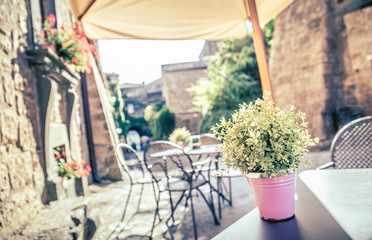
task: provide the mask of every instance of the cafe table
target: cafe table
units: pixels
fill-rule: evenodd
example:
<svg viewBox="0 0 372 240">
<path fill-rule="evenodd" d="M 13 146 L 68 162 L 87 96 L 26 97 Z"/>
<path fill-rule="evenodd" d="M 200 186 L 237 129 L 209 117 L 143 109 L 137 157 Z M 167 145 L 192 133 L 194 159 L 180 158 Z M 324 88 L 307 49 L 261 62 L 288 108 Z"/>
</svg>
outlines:
<svg viewBox="0 0 372 240">
<path fill-rule="evenodd" d="M 330 170 L 310 170 L 302 172 L 298 176 L 296 184 L 296 194 L 295 217 L 289 220 L 278 222 L 271 222 L 260 219 L 257 207 L 237 221 L 213 238 L 214 240 L 233 239 L 237 239 L 241 240 L 248 239 L 344 239 L 372 239 L 372 169 L 332 169 Z"/>
<path fill-rule="evenodd" d="M 198 148 L 194 149 L 186 146 L 183 152 L 180 148 L 175 148 L 151 154 L 152 157 L 160 157 L 173 156 L 178 154 L 182 155 L 184 151 L 192 159 L 194 167 L 201 167 L 203 170 L 205 165 L 208 172 L 208 179 L 210 180 L 210 173 L 211 168 L 215 167 L 215 169 L 218 169 L 218 163 L 217 161 L 213 167 L 213 159 L 218 158 L 221 154 L 218 147 L 222 144 L 214 144 L 212 145 L 203 145 Z M 214 187 L 210 181 L 211 188 L 218 194 L 218 206 L 219 216 L 221 219 L 221 204 L 222 206 L 221 199 L 231 203 L 231 195 L 229 200 L 222 192 L 222 180 L 220 176 L 216 176 L 217 182 L 217 188 Z M 211 207 L 214 209 L 214 206 Z"/>
</svg>

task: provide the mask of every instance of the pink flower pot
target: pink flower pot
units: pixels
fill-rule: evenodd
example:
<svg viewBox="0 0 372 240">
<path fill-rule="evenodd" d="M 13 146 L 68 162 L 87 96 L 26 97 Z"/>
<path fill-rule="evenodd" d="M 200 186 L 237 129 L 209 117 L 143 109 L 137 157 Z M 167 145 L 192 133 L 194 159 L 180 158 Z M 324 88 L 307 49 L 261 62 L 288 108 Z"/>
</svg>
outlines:
<svg viewBox="0 0 372 240">
<path fill-rule="evenodd" d="M 294 217 L 295 198 L 296 173 L 292 173 L 288 175 L 283 177 L 283 182 L 280 177 L 274 178 L 249 178 L 249 181 L 254 193 L 256 204 L 258 208 L 260 213 L 260 217 L 265 220 L 272 221 L 276 221 L 285 220 Z"/>
<path fill-rule="evenodd" d="M 183 151 L 185 149 L 186 145 L 186 143 L 182 142 L 178 142 L 178 144 L 182 149 Z"/>
</svg>

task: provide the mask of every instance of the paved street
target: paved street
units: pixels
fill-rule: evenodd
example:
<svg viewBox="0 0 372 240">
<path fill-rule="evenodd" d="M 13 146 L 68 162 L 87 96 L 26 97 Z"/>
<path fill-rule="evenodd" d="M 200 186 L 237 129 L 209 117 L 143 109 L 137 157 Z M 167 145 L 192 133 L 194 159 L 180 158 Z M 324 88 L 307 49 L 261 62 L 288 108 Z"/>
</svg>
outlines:
<svg viewBox="0 0 372 240">
<path fill-rule="evenodd" d="M 88 209 L 90 209 L 90 214 L 98 214 L 100 221 L 99 227 L 93 239 L 148 239 L 149 233 L 151 229 L 155 204 L 151 186 L 146 186 L 144 190 L 140 211 L 135 214 L 137 208 L 140 189 L 140 186 L 134 186 L 133 193 L 124 222 L 120 224 L 120 221 L 129 187 L 127 180 L 106 185 L 90 185 L 91 194 L 86 197 L 88 201 Z M 201 196 L 195 196 L 195 211 L 196 215 L 199 239 L 210 239 L 250 211 L 255 207 L 254 197 L 247 181 L 245 177 L 240 177 L 232 179 L 233 193 L 233 208 L 223 203 L 221 225 L 218 226 L 214 225 L 212 216 Z M 185 207 L 181 204 L 175 215 L 177 220 L 175 224 L 170 230 L 163 221 L 156 227 L 153 235 L 154 239 L 171 239 L 180 240 L 193 238 L 193 230 L 192 219 L 189 207 Z M 311 159 L 314 165 L 310 168 L 315 168 L 329 161 L 329 151 L 307 154 L 306 159 Z M 162 193 L 160 206 L 161 210 L 160 213 L 163 218 L 167 216 L 169 203 L 167 193 Z M 214 198 L 217 209 L 216 194 Z M 303 167 L 302 170 L 307 170 Z M 203 189 L 207 192 L 208 189 Z"/>
</svg>

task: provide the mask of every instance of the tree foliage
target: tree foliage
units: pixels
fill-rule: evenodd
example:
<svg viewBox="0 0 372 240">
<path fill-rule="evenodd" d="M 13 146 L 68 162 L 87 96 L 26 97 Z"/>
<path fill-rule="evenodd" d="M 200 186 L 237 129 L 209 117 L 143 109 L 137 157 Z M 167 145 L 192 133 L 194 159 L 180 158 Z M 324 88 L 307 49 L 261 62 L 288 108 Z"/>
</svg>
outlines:
<svg viewBox="0 0 372 240">
<path fill-rule="evenodd" d="M 163 140 L 168 139 L 169 135 L 171 134 L 175 127 L 175 121 L 174 116 L 165 105 L 164 107 L 151 118 L 151 130 L 152 136 L 154 140 Z"/>
<path fill-rule="evenodd" d="M 115 123 L 116 128 L 119 129 L 118 133 L 119 137 L 123 135 L 125 138 L 128 131 L 130 123 L 129 122 L 126 118 L 125 114 L 124 113 L 124 103 L 120 89 L 119 84 L 119 80 L 117 80 L 117 84 L 115 86 L 111 86 L 110 88 L 110 92 L 106 93 L 111 101 L 112 106 L 113 110 L 113 115 Z"/>
<path fill-rule="evenodd" d="M 200 133 L 210 132 L 210 128 L 218 122 L 221 117 L 229 118 L 234 111 L 238 108 L 240 103 L 253 101 L 262 96 L 259 74 L 252 34 L 250 32 L 247 36 L 241 39 L 229 39 L 218 42 L 219 51 L 215 55 L 207 57 L 203 60 L 207 61 L 208 67 L 206 71 L 207 77 L 199 80 L 187 90 L 194 96 L 193 103 L 196 107 L 204 116 L 199 127 Z M 263 29 L 263 34 L 266 47 L 268 54 L 271 44 L 274 22 L 270 21 Z"/>
</svg>

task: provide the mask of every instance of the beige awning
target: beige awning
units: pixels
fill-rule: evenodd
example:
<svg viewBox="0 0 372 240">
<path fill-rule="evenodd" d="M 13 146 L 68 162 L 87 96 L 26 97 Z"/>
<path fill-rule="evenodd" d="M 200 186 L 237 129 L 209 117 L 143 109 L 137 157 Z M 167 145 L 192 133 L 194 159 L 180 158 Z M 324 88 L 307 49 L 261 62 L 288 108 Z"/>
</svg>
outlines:
<svg viewBox="0 0 372 240">
<path fill-rule="evenodd" d="M 153 39 L 178 40 L 195 39 L 218 40 L 229 38 L 242 38 L 247 32 L 246 21 L 250 20 L 252 24 L 257 59 L 260 75 L 262 89 L 271 93 L 270 100 L 274 100 L 266 54 L 260 23 L 263 25 L 273 18 L 290 4 L 294 0 L 70 0 L 71 7 L 74 14 L 82 23 L 86 35 L 92 39 Z"/>
<path fill-rule="evenodd" d="M 247 0 L 70 0 L 71 7 L 73 12 L 82 22 L 84 30 L 88 37 L 92 39 L 170 39 L 174 40 L 183 39 L 195 39 L 218 40 L 228 38 L 241 38 L 247 33 L 246 20 L 250 19 L 249 9 Z M 269 21 L 290 4 L 294 0 L 256 0 L 257 12 L 261 24 L 265 24 Z"/>
</svg>

